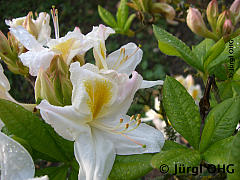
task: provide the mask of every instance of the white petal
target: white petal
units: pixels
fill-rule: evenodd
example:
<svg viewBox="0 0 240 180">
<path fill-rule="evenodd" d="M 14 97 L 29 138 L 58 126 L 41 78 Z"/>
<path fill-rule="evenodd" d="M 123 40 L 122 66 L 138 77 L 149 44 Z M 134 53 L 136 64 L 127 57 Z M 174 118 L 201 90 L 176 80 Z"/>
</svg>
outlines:
<svg viewBox="0 0 240 180">
<path fill-rule="evenodd" d="M 98 102 L 105 106 L 107 105 L 111 106 L 112 102 L 115 101 L 117 94 L 118 91 L 116 82 L 113 81 L 96 72 L 94 72 L 98 70 L 93 68 L 97 66 L 91 65 L 85 65 L 81 67 L 79 62 L 76 62 L 71 64 L 70 69 L 71 74 L 70 78 L 73 85 L 72 102 L 72 104 L 80 113 L 89 114 L 89 119 L 91 119 L 91 115 L 93 114 L 92 110 L 89 106 L 89 102 L 91 102 L 90 95 L 86 88 L 86 84 L 90 85 L 93 91 L 94 91 L 92 94 L 96 104 L 98 98 Z M 105 95 L 112 94 L 108 97 L 111 99 L 106 99 L 106 102 L 102 101 L 101 97 L 106 94 L 100 94 L 102 93 L 106 93 L 104 92 L 109 93 Z M 97 86 L 99 82 L 100 82 L 101 87 L 96 88 L 98 87 Z M 91 69 L 86 69 L 86 68 L 90 68 Z M 107 90 L 109 91 L 105 91 L 105 89 Z M 95 69 L 92 71 L 90 70 Z M 101 88 L 102 87 L 102 89 L 98 89 Z M 99 108 L 101 108 L 100 105 Z"/>
<path fill-rule="evenodd" d="M 93 44 L 88 40 L 86 38 L 78 29 L 73 30 L 75 31 L 69 32 L 63 37 L 58 39 L 52 39 L 47 45 L 49 48 L 60 53 L 64 58 L 64 59 L 68 65 L 69 65 L 72 60 L 72 58 L 76 56 L 77 55 L 82 55 L 91 48 L 93 47 Z"/>
<path fill-rule="evenodd" d="M 115 32 L 112 28 L 104 26 L 105 25 L 100 24 L 99 26 L 94 26 L 91 32 L 86 35 L 87 38 L 92 40 L 94 41 L 99 40 L 103 40 L 105 41 L 109 36 L 111 34 L 115 33 Z"/>
<path fill-rule="evenodd" d="M 49 24 L 50 20 L 50 18 L 49 14 L 45 13 L 46 12 L 43 12 L 39 13 L 39 16 L 35 22 L 36 27 L 38 31 L 38 35 L 37 39 L 40 44 L 45 45 L 51 38 L 50 39 L 51 32 L 51 28 Z"/>
<path fill-rule="evenodd" d="M 27 179 L 30 180 L 49 180 L 48 176 L 46 174 L 45 176 L 33 178 Z"/>
<path fill-rule="evenodd" d="M 78 133 L 80 133 L 85 132 L 88 125 L 85 124 L 87 121 L 86 117 L 78 112 L 71 106 L 59 107 L 61 106 L 54 106 L 50 104 L 45 100 L 43 100 L 36 108 L 40 109 L 40 112 L 43 119 L 54 128 L 57 133 L 66 139 L 72 141 L 77 137 Z"/>
<path fill-rule="evenodd" d="M 21 26 L 19 26 L 15 28 L 9 28 L 11 33 L 12 34 L 13 34 L 20 43 L 24 45 L 23 46 L 29 50 L 33 50 L 38 51 L 43 49 L 43 48 L 40 43 L 36 40 L 34 36 L 32 35 L 25 29 Z"/>
<path fill-rule="evenodd" d="M 139 88 L 142 82 L 142 78 L 137 72 L 133 72 L 132 78 L 130 80 L 127 74 L 120 74 L 115 71 L 111 70 L 103 70 L 99 71 L 96 66 L 88 64 L 80 67 L 80 63 L 76 62 L 71 64 L 70 68 L 71 76 L 71 81 L 73 85 L 72 103 L 75 108 L 82 113 L 85 112 L 90 113 L 89 104 L 85 103 L 89 101 L 89 94 L 87 93 L 83 83 L 85 81 L 94 83 L 94 79 L 101 81 L 104 81 L 110 85 L 111 85 L 111 98 L 104 106 L 102 117 L 105 116 L 113 116 L 117 114 L 125 114 L 129 108 L 133 100 L 134 94 Z M 104 95 L 104 89 L 93 88 L 95 93 L 92 93 L 99 97 L 95 97 L 99 99 Z"/>
<path fill-rule="evenodd" d="M 128 43 L 120 48 L 120 49 L 112 53 L 108 56 L 106 61 L 107 63 L 108 69 L 113 69 L 121 73 L 125 73 L 129 75 L 134 71 L 137 65 L 141 62 L 143 53 L 141 49 L 133 43 Z"/>
<path fill-rule="evenodd" d="M 0 164 L 1 170 L 1 179 L 4 180 L 25 180 L 34 176 L 35 170 L 33 161 L 29 153 L 18 143 L 12 139 L 0 132 L 0 160 L 1 166 Z"/>
<path fill-rule="evenodd" d="M 16 27 L 23 24 L 23 23 L 26 18 L 26 16 L 22 17 L 21 17 L 10 20 L 5 20 L 6 25 L 10 26 L 12 29 L 12 27 Z"/>
<path fill-rule="evenodd" d="M 124 135 L 104 132 L 102 130 L 102 135 L 107 139 L 111 139 L 111 140 L 114 144 L 115 149 L 117 154 L 122 155 L 138 154 L 147 153 L 151 153 L 160 152 L 160 151 L 163 146 L 165 141 L 164 138 L 163 134 L 158 130 L 150 126 L 143 123 L 141 123 L 139 127 L 134 130 L 127 133 L 122 133 L 126 135 Z M 128 121 L 130 117 L 128 116 L 123 116 L 124 121 L 126 122 Z M 146 148 L 145 148 L 140 145 L 146 145 Z"/>
<path fill-rule="evenodd" d="M 157 85 L 163 85 L 164 81 L 162 80 L 153 81 L 149 81 L 143 80 L 140 88 L 141 89 L 149 88 Z"/>
<path fill-rule="evenodd" d="M 29 67 L 29 73 L 33 76 L 37 76 L 38 73 L 40 68 L 41 68 L 44 70 L 46 70 L 49 66 L 54 56 L 54 52 L 50 51 L 46 48 L 44 48 L 39 51 L 30 51 L 32 50 L 25 52 L 27 53 L 22 53 L 19 57 L 24 65 L 28 67 Z"/>
<path fill-rule="evenodd" d="M 75 141 L 74 146 L 74 150 L 75 156 L 80 166 L 79 175 L 78 179 L 85 180 L 106 180 L 112 168 L 115 158 L 115 153 L 113 145 L 113 143 L 107 139 L 105 139 L 99 134 L 97 130 L 93 129 L 89 129 L 89 133 L 80 134 L 79 138 Z"/>
<path fill-rule="evenodd" d="M 4 74 L 4 71 L 1 64 L 0 65 L 0 91 L 3 91 L 4 88 L 4 91 L 9 91 L 10 90 L 10 86 L 9 82 L 7 78 Z"/>
</svg>

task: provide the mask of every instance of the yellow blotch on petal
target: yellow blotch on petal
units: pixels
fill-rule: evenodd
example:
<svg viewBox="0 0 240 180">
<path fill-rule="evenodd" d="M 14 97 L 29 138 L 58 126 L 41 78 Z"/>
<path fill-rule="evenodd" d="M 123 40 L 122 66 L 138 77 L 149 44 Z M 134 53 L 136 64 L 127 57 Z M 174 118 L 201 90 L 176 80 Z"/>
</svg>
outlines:
<svg viewBox="0 0 240 180">
<path fill-rule="evenodd" d="M 68 57 L 68 55 L 69 55 L 75 40 L 73 39 L 68 39 L 68 40 L 57 45 L 52 49 L 55 49 L 61 52 L 62 54 L 62 56 L 65 62 L 66 62 L 66 61 Z"/>
<path fill-rule="evenodd" d="M 92 119 L 96 119 L 96 117 L 100 115 L 103 111 L 103 107 L 109 103 L 112 97 L 112 83 L 107 80 L 101 79 L 96 79 L 94 80 L 88 80 L 84 81 L 84 85 L 87 93 L 88 93 L 89 97 L 89 99 L 87 103 L 92 113 Z"/>
<path fill-rule="evenodd" d="M 194 100 L 196 100 L 198 96 L 199 92 L 197 89 L 194 89 L 192 93 L 192 96 Z"/>
</svg>

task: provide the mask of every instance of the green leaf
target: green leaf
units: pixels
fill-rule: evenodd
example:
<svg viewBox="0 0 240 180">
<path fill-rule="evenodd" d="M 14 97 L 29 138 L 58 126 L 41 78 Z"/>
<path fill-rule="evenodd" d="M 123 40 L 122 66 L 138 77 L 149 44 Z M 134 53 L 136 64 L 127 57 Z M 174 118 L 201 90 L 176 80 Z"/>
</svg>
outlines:
<svg viewBox="0 0 240 180">
<path fill-rule="evenodd" d="M 123 31 L 126 32 L 128 31 L 130 27 L 132 22 L 136 16 L 135 14 L 131 14 L 127 20 L 124 26 Z"/>
<path fill-rule="evenodd" d="M 178 132 L 196 149 L 198 149 L 200 138 L 200 125 L 201 121 L 198 107 L 195 103 L 191 96 L 186 90 L 178 81 L 171 77 L 167 76 L 163 87 L 163 102 L 164 108 L 169 119 L 174 129 Z"/>
<path fill-rule="evenodd" d="M 177 56 L 183 59 L 185 62 L 201 71 L 203 71 L 203 66 L 202 68 L 201 60 L 196 57 L 196 56 L 186 44 L 177 38 L 166 31 L 157 26 L 153 25 L 153 29 L 155 36 L 158 41 L 159 45 L 159 49 L 164 53 L 168 55 L 175 56 Z"/>
<path fill-rule="evenodd" d="M 235 128 L 237 125 L 240 118 L 240 110 L 239 112 L 240 106 L 240 97 L 236 97 L 238 98 L 230 98 L 217 105 L 211 110 L 206 119 L 206 121 L 202 134 L 200 145 L 200 152 L 204 152 L 210 145 L 218 141 L 228 137 L 232 135 L 235 130 Z"/>
<path fill-rule="evenodd" d="M 116 13 L 118 28 L 119 26 L 122 30 L 123 29 L 126 22 L 128 18 L 128 7 L 126 3 L 127 3 L 127 0 L 121 0 L 120 3 L 119 7 L 118 8 L 117 15 Z"/>
<path fill-rule="evenodd" d="M 70 175 L 70 176 L 68 180 L 77 180 L 78 178 L 78 174 L 79 172 L 73 169 L 72 168 Z"/>
<path fill-rule="evenodd" d="M 240 50 L 239 46 L 240 40 L 240 36 L 238 36 L 227 43 L 225 48 L 223 52 L 211 62 L 209 64 L 207 68 L 208 71 L 212 71 L 210 70 L 212 69 L 216 66 L 223 63 L 228 62 L 230 61 L 230 57 L 228 56 L 233 56 L 235 59 L 239 57 L 240 55 Z M 229 51 L 232 47 L 233 51 L 234 52 L 229 52 Z"/>
<path fill-rule="evenodd" d="M 165 151 L 175 149 L 177 149 L 188 148 L 184 146 L 175 142 L 170 140 L 166 140 L 162 149 L 162 151 Z"/>
<path fill-rule="evenodd" d="M 162 151 L 159 153 L 153 156 L 152 161 L 151 161 L 154 168 L 162 169 L 163 165 L 167 165 L 167 166 L 169 169 L 168 173 L 172 174 L 175 173 L 175 166 L 179 167 L 179 165 L 183 165 L 186 167 L 194 167 L 199 166 L 201 158 L 200 159 L 200 155 L 198 151 L 187 148 L 181 148 L 179 149 L 174 149 L 166 151 Z"/>
<path fill-rule="evenodd" d="M 225 47 L 225 42 L 222 37 L 217 43 L 213 45 L 209 51 L 207 53 L 206 57 L 204 59 L 204 69 L 206 70 L 209 64 L 212 62 L 224 51 Z"/>
<path fill-rule="evenodd" d="M 211 39 L 206 39 L 204 40 L 196 46 L 195 45 L 192 49 L 192 52 L 197 56 L 200 61 L 201 59 L 201 64 L 203 65 L 204 58 L 209 50 L 215 43 L 215 41 Z"/>
<path fill-rule="evenodd" d="M 35 172 L 35 176 L 39 177 L 42 176 L 48 175 L 49 179 L 52 180 L 66 180 L 67 178 L 68 167 L 64 165 L 63 166 L 55 167 L 49 167 L 38 170 Z"/>
<path fill-rule="evenodd" d="M 143 176 L 152 170 L 150 163 L 151 160 L 153 155 L 151 154 L 141 154 L 137 155 L 121 156 L 119 155 L 117 156 L 113 167 L 111 172 L 109 176 L 109 180 L 127 180 L 125 179 L 131 180 L 136 179 Z"/>
<path fill-rule="evenodd" d="M 23 107 L 12 102 L 1 99 L 0 100 L 0 118 L 4 123 L 7 128 L 15 135 L 25 140 L 30 144 L 32 148 L 53 158 L 60 161 L 64 161 L 68 160 L 61 148 L 55 141 L 55 140 L 49 132 L 50 129 L 51 127 L 48 125 L 42 121 L 42 120 L 32 113 L 23 108 Z M 49 126 L 49 128 L 46 127 Z M 54 131 L 53 128 L 52 131 Z"/>
<path fill-rule="evenodd" d="M 98 11 L 99 15 L 104 22 L 111 27 L 115 28 L 116 27 L 118 26 L 114 17 L 110 12 L 99 5 L 98 7 Z"/>
<path fill-rule="evenodd" d="M 240 170 L 239 172 L 240 166 L 240 150 L 239 152 L 240 146 L 240 133 L 237 133 L 237 135 L 226 138 L 217 142 L 212 145 L 206 150 L 202 156 L 204 160 L 211 164 L 223 166 L 224 163 L 226 170 L 228 165 L 232 164 L 234 166 L 230 166 L 229 169 L 230 172 L 234 169 L 234 173 L 228 173 L 227 172 L 228 179 L 239 179 L 240 175 Z"/>
</svg>

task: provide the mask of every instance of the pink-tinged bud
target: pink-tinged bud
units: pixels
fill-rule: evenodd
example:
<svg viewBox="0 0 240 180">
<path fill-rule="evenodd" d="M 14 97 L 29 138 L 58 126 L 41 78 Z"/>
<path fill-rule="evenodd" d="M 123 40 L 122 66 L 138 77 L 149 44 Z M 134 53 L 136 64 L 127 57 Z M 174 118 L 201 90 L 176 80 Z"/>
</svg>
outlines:
<svg viewBox="0 0 240 180">
<path fill-rule="evenodd" d="M 207 17 L 208 21 L 210 24 L 212 29 L 215 31 L 216 27 L 216 23 L 218 15 L 219 15 L 218 8 L 218 4 L 217 0 L 213 0 L 208 4 L 207 11 Z"/>
<path fill-rule="evenodd" d="M 232 33 L 234 29 L 234 25 L 233 27 L 232 23 L 230 19 L 226 19 L 224 23 L 222 33 L 223 31 L 223 35 L 228 35 Z"/>
<path fill-rule="evenodd" d="M 187 18 L 187 24 L 190 29 L 196 34 L 201 36 L 206 37 L 209 32 L 205 24 L 201 14 L 198 9 L 193 8 L 189 8 Z"/>
<path fill-rule="evenodd" d="M 151 13 L 155 14 L 153 13 L 159 13 L 165 16 L 166 19 L 168 23 L 172 24 L 173 25 L 179 24 L 177 23 L 179 22 L 175 21 L 174 20 L 176 13 L 173 7 L 169 5 L 166 3 L 154 3 L 152 4 Z"/>
<path fill-rule="evenodd" d="M 42 99 L 46 99 L 50 103 L 53 105 L 62 106 L 69 105 L 71 104 L 72 86 L 70 79 L 69 67 L 67 65 L 64 61 L 60 56 L 56 55 L 53 59 L 48 69 L 44 70 L 40 69 L 37 78 L 35 85 L 35 97 L 38 104 Z"/>
<path fill-rule="evenodd" d="M 228 11 L 223 11 L 219 16 L 217 20 L 216 31 L 218 35 L 218 36 L 222 36 L 222 33 L 223 25 L 225 21 L 228 17 L 228 13 L 229 15 Z"/>
<path fill-rule="evenodd" d="M 230 11 L 234 19 L 234 25 L 236 25 L 240 18 L 240 0 L 235 0 L 232 4 L 230 8 Z"/>
</svg>

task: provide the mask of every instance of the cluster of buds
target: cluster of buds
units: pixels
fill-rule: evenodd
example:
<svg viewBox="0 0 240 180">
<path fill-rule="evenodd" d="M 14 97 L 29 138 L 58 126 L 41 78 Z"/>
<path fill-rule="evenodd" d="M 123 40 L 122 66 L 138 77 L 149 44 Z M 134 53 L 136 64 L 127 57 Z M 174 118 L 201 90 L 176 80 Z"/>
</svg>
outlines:
<svg viewBox="0 0 240 180">
<path fill-rule="evenodd" d="M 208 29 L 199 10 L 195 8 L 189 8 L 188 14 L 187 17 L 187 24 L 192 31 L 196 34 L 203 37 L 212 39 L 216 41 L 222 38 L 222 37 L 227 41 L 231 36 L 231 38 L 235 37 L 240 34 L 240 29 L 236 30 L 235 29 L 236 26 L 239 21 L 240 15 L 240 0 L 235 0 L 231 6 L 230 9 L 228 9 L 219 14 L 218 5 L 218 4 L 217 0 L 212 0 L 208 5 L 206 12 L 207 18 L 208 21 L 211 27 L 211 31 Z"/>
<path fill-rule="evenodd" d="M 169 24 L 175 25 L 179 23 L 178 22 L 174 20 L 176 13 L 173 7 L 168 4 L 166 0 L 162 0 L 159 2 L 152 2 L 152 0 L 131 0 L 131 2 L 126 4 L 130 7 L 138 11 L 139 18 L 143 21 L 145 21 L 145 18 L 144 13 L 150 14 L 153 18 L 154 20 L 154 16 L 157 14 L 160 14 L 164 16 Z"/>
</svg>

